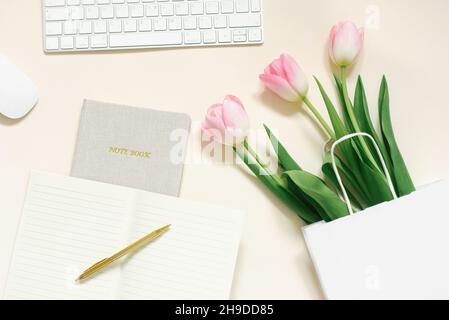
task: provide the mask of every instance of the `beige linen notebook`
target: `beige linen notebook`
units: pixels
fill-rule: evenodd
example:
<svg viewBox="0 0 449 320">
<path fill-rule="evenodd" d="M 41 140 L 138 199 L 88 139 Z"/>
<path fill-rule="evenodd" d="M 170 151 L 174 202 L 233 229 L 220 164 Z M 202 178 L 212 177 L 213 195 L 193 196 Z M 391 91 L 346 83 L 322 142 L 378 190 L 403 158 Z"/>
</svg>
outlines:
<svg viewBox="0 0 449 320">
<path fill-rule="evenodd" d="M 184 158 L 187 146 L 188 135 L 191 121 L 189 116 L 185 114 L 132 107 L 89 100 L 85 100 L 83 106 L 81 114 L 77 141 L 72 165 L 71 176 L 86 179 L 175 196 L 179 195 L 184 165 Z"/>
<path fill-rule="evenodd" d="M 228 299 L 237 255 L 243 212 L 193 202 L 173 197 L 112 185 L 75 178 L 32 172 L 4 295 L 5 299 Z M 166 224 L 172 224 L 171 229 L 161 237 L 136 253 L 81 284 L 74 281 L 84 269 L 101 259 L 109 256 L 133 241 Z"/>
</svg>

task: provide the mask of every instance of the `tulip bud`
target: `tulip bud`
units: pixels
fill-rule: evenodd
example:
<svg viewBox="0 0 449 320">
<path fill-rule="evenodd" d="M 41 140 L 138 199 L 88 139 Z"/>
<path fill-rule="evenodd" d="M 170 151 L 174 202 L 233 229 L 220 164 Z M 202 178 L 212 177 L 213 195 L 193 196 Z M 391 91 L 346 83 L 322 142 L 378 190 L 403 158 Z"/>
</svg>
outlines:
<svg viewBox="0 0 449 320">
<path fill-rule="evenodd" d="M 346 67 L 351 65 L 355 60 L 359 54 L 363 46 L 364 36 L 364 31 L 351 22 L 341 22 L 332 28 L 329 38 L 329 53 L 332 60 L 338 67 Z"/>
<path fill-rule="evenodd" d="M 233 145 L 240 144 L 244 141 L 248 134 L 249 128 L 249 119 L 244 107 L 240 100 L 236 96 L 227 95 L 222 104 L 214 104 L 208 109 L 205 121 L 202 124 L 202 130 L 206 135 L 210 137 L 215 141 L 222 144 Z"/>
<path fill-rule="evenodd" d="M 265 86 L 283 99 L 289 102 L 296 102 L 302 100 L 307 94 L 309 87 L 307 79 L 303 71 L 293 57 L 286 54 L 282 54 L 281 57 L 273 61 L 264 71 L 264 73 L 259 76 L 260 80 L 265 84 Z"/>
</svg>

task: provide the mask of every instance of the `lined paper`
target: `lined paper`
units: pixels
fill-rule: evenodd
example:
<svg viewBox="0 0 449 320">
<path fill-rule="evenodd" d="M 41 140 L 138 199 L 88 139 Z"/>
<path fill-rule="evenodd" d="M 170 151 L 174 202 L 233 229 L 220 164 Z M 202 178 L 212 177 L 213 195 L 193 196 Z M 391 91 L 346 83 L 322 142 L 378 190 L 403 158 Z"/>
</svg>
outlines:
<svg viewBox="0 0 449 320">
<path fill-rule="evenodd" d="M 32 172 L 4 295 L 5 299 L 228 299 L 229 295 L 238 248 L 243 214 L 237 211 L 196 203 L 177 198 L 75 178 Z M 172 223 L 170 230 L 148 246 L 81 284 L 74 282 L 82 271 L 100 259 L 107 257 L 157 228 Z"/>
<path fill-rule="evenodd" d="M 127 240 L 123 227 L 129 218 L 131 193 L 105 184 L 90 184 L 81 180 L 42 174 L 32 174 L 30 180 L 6 288 L 5 299 L 112 299 L 116 296 L 120 269 L 116 268 L 106 273 L 101 274 L 81 286 L 74 281 L 84 269 L 101 258 L 110 255 Z"/>
<path fill-rule="evenodd" d="M 123 270 L 120 289 L 121 299 L 228 299 L 230 291 L 240 236 L 241 212 L 209 206 L 187 201 L 174 201 L 169 197 L 140 192 L 137 196 L 133 227 L 130 233 L 130 241 L 141 237 L 150 231 L 162 225 L 172 224 L 170 230 L 152 244 L 143 249 L 123 265 Z"/>
</svg>

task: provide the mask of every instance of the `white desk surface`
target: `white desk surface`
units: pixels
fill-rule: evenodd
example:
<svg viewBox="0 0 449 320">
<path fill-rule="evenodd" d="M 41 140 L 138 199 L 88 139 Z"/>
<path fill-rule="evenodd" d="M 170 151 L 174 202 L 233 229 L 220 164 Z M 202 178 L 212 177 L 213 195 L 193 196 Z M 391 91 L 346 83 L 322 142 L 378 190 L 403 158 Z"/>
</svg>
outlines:
<svg viewBox="0 0 449 320">
<path fill-rule="evenodd" d="M 419 185 L 441 178 L 449 178 L 449 113 L 447 79 L 449 72 L 449 42 L 447 37 L 449 4 L 447 0 L 422 1 L 418 0 L 265 0 L 265 42 L 264 46 L 248 47 L 126 51 L 122 52 L 45 55 L 42 50 L 41 21 L 41 0 L 1 0 L 0 5 L 0 52 L 8 56 L 35 80 L 39 88 L 40 100 L 34 111 L 21 121 L 10 121 L 0 116 L 0 293 L 3 288 L 25 193 L 29 171 L 33 169 L 62 174 L 69 174 L 77 131 L 80 109 L 84 98 L 186 112 L 197 122 L 201 120 L 207 107 L 229 93 L 237 95 L 245 102 L 254 127 L 259 127 L 264 121 L 279 132 L 281 140 L 304 167 L 315 173 L 319 172 L 323 139 L 319 131 L 297 107 L 285 103 L 263 90 L 257 76 L 271 59 L 285 51 L 296 57 L 309 75 L 316 74 L 329 89 L 332 83 L 325 45 L 331 25 L 341 20 L 351 20 L 363 25 L 367 19 L 378 16 L 378 29 L 367 29 L 365 50 L 351 77 L 352 87 L 357 73 L 362 72 L 373 114 L 381 75 L 387 74 L 390 86 L 392 114 L 398 141 L 415 182 Z M 320 299 L 322 295 L 301 235 L 301 221 L 270 194 L 253 178 L 236 166 L 196 164 L 186 164 L 181 197 L 245 209 L 247 214 L 232 292 L 232 299 Z M 324 111 L 317 89 L 312 85 L 310 97 Z M 198 128 L 192 130 L 192 141 L 198 141 Z M 193 147 L 190 154 L 201 152 Z"/>
</svg>

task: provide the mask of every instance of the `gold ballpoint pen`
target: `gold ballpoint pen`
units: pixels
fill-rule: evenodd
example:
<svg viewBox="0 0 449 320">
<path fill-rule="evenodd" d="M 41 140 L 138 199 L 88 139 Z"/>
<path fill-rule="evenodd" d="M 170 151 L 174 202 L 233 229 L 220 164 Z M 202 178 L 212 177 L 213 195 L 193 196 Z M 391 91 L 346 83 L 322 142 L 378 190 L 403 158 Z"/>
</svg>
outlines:
<svg viewBox="0 0 449 320">
<path fill-rule="evenodd" d="M 82 281 L 92 276 L 99 271 L 113 263 L 115 261 L 128 254 L 136 251 L 150 242 L 161 236 L 163 234 L 169 229 L 171 225 L 170 224 L 154 231 L 142 238 L 136 241 L 125 248 L 121 250 L 115 254 L 107 258 L 101 260 L 96 263 L 87 269 L 78 277 L 77 281 Z"/>
</svg>

